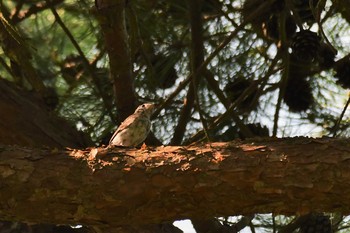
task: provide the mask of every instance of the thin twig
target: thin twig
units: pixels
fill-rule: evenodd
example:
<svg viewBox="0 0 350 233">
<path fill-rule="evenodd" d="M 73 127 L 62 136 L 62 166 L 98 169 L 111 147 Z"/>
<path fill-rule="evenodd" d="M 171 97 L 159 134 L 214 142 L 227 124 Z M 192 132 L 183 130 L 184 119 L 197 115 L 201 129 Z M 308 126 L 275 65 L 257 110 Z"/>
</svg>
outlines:
<svg viewBox="0 0 350 233">
<path fill-rule="evenodd" d="M 337 132 L 340 126 L 340 124 L 348 107 L 350 103 L 350 94 L 348 98 L 348 99 L 339 118 L 334 128 L 333 137 L 336 137 L 337 136 Z"/>
<path fill-rule="evenodd" d="M 230 42 L 239 32 L 241 30 L 249 23 L 255 19 L 255 18 L 260 16 L 261 12 L 263 12 L 269 7 L 270 3 L 269 1 L 265 1 L 258 7 L 248 16 L 244 22 L 237 27 L 235 29 L 216 49 L 212 52 L 198 68 L 195 72 L 191 72 L 189 76 L 182 82 L 179 85 L 173 93 L 169 95 L 169 96 L 159 107 L 155 112 L 151 118 L 155 118 L 161 111 L 166 106 L 186 87 L 188 83 L 192 80 L 193 76 L 197 75 L 202 72 L 204 71 L 204 70 L 207 66 L 218 54 L 222 49 L 226 47 Z"/>
<path fill-rule="evenodd" d="M 318 26 L 319 26 L 319 31 L 320 31 L 322 36 L 326 43 L 331 49 L 334 54 L 337 54 L 337 51 L 329 40 L 324 31 L 322 25 L 320 15 L 321 17 L 321 12 L 324 5 L 322 7 L 322 4 L 325 4 L 325 0 L 322 0 L 318 2 L 316 8 L 313 7 L 313 0 L 309 0 L 309 6 L 314 17 L 316 21 Z"/>
<path fill-rule="evenodd" d="M 285 13 L 281 13 L 280 18 L 281 23 L 280 24 L 280 35 L 283 54 L 284 71 L 282 74 L 281 80 L 281 84 L 278 99 L 276 104 L 276 108 L 274 116 L 273 134 L 271 135 L 276 138 L 278 127 L 278 123 L 280 110 L 281 108 L 282 100 L 284 96 L 287 83 L 289 75 L 290 62 L 289 59 L 289 53 L 286 47 L 287 38 L 286 37 L 286 30 L 285 25 L 286 15 Z"/>
<path fill-rule="evenodd" d="M 194 83 L 193 87 L 195 94 L 195 105 L 196 109 L 198 112 L 200 120 L 202 124 L 204 133 L 207 140 L 209 142 L 211 141 L 210 138 L 208 131 L 208 124 L 206 120 L 204 118 L 202 109 L 200 107 L 198 92 L 197 85 L 198 84 Z"/>
<path fill-rule="evenodd" d="M 195 71 L 202 62 L 203 64 L 204 56 L 204 45 L 202 28 L 203 26 L 202 22 L 201 5 L 201 1 L 187 0 L 190 7 L 190 13 L 191 35 L 191 51 L 192 57 L 191 55 L 192 61 L 191 59 L 192 67 L 192 71 Z M 203 71 L 198 73 L 192 80 L 192 87 L 194 92 L 195 106 L 198 112 L 200 120 L 207 139 L 210 143 L 210 138 L 208 132 L 207 123 L 204 118 L 203 113 L 200 107 L 200 100 L 198 94 L 198 84 L 202 80 L 198 79 L 204 76 L 200 75 L 204 73 Z"/>
<path fill-rule="evenodd" d="M 231 105 L 230 106 L 230 102 L 223 93 L 220 88 L 218 83 L 214 78 L 208 69 L 204 74 L 207 81 L 209 85 L 214 92 L 217 97 L 227 110 L 229 110 Z M 232 111 L 230 114 L 234 121 L 238 126 L 240 130 L 241 130 L 244 137 L 250 137 L 253 135 L 251 131 L 243 122 L 236 113 L 237 112 Z M 239 97 L 235 102 L 235 106 L 238 106 L 244 99 L 243 97 Z M 249 95 L 253 92 L 253 88 L 250 89 L 252 89 L 251 93 L 246 94 Z M 254 85 L 253 83 L 254 87 L 256 87 L 255 83 Z M 211 130 L 208 127 L 207 130 Z"/>
<path fill-rule="evenodd" d="M 263 77 L 256 82 L 253 82 L 240 96 L 236 101 L 231 104 L 227 110 L 223 114 L 219 116 L 208 126 L 208 130 L 212 130 L 222 122 L 229 117 L 232 117 L 234 121 L 238 124 L 241 123 L 243 126 L 239 129 L 244 129 L 244 125 L 240 118 L 239 118 L 237 114 L 234 113 L 234 110 L 246 97 L 247 96 L 251 94 L 255 91 L 257 86 L 259 85 L 263 88 L 265 86 L 270 76 L 274 71 L 274 67 L 275 67 L 280 57 L 280 53 L 278 52 L 272 62 L 264 77 Z M 197 133 L 187 140 L 184 144 L 189 144 L 196 141 L 200 141 L 204 139 L 202 138 L 203 134 L 203 131 L 198 131 Z M 237 126 L 241 127 L 241 124 Z M 245 133 L 249 133 L 251 131 L 249 131 Z"/>
</svg>

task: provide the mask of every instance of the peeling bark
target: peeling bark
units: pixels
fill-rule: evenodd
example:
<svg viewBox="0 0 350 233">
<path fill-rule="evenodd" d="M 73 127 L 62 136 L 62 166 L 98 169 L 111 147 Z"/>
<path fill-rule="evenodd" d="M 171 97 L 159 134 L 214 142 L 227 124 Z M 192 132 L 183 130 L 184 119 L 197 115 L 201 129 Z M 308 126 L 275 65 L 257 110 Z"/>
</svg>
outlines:
<svg viewBox="0 0 350 233">
<path fill-rule="evenodd" d="M 188 218 L 201 219 L 217 216 L 262 213 L 289 214 L 304 214 L 310 212 L 339 212 L 345 214 L 350 214 L 350 172 L 350 148 L 348 139 L 328 139 L 290 138 L 288 139 L 268 139 L 242 142 L 214 143 L 207 145 L 180 147 L 165 147 L 133 149 L 119 148 L 94 148 L 83 150 L 68 150 L 64 151 L 31 149 L 5 146 L 0 149 L 0 216 L 1 220 L 19 221 L 35 223 L 78 224 L 101 226 L 112 226 L 136 224 L 151 224 Z"/>
</svg>

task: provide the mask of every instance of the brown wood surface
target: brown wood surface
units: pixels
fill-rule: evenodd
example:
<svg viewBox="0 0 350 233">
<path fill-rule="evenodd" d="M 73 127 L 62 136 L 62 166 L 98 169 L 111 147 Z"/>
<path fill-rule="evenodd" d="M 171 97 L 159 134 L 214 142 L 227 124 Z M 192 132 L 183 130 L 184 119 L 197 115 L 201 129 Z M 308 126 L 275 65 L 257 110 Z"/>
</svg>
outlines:
<svg viewBox="0 0 350 233">
<path fill-rule="evenodd" d="M 203 219 L 215 216 L 262 213 L 289 214 L 304 214 L 308 212 L 340 212 L 346 214 L 350 214 L 350 148 L 348 139 L 334 139 L 289 138 L 285 139 L 255 139 L 251 141 L 206 144 L 183 147 L 144 147 L 140 149 L 110 148 L 92 148 L 84 150 L 54 150 L 32 149 L 13 146 L 0 146 L 0 216 L 2 220 L 20 221 L 34 223 L 42 222 L 60 224 L 108 225 L 112 226 L 134 224 L 150 224 L 187 218 Z"/>
</svg>

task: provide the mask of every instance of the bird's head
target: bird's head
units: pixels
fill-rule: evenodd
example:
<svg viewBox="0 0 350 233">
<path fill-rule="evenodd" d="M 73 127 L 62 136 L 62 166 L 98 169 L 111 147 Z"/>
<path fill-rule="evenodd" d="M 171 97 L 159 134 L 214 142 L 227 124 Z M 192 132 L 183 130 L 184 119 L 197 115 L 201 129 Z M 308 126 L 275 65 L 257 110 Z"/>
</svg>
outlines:
<svg viewBox="0 0 350 233">
<path fill-rule="evenodd" d="M 152 103 L 146 103 L 139 105 L 135 111 L 135 114 L 143 114 L 149 117 L 152 115 L 156 107 L 156 104 Z"/>
</svg>

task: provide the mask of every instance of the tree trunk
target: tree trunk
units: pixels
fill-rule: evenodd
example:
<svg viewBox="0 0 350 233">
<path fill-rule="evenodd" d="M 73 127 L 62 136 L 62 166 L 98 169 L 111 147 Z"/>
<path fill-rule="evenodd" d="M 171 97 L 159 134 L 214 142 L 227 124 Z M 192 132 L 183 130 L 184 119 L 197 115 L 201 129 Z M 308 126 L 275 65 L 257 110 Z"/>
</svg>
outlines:
<svg viewBox="0 0 350 233">
<path fill-rule="evenodd" d="M 96 4 L 97 18 L 101 27 L 104 36 L 105 44 L 109 57 L 109 63 L 111 79 L 112 79 L 115 92 L 115 99 L 120 121 L 124 120 L 127 116 L 131 114 L 135 108 L 136 101 L 137 101 L 134 93 L 132 69 L 132 64 L 130 54 L 129 40 L 126 25 L 125 12 L 125 8 L 127 4 L 127 0 L 96 0 L 95 3 Z"/>
<path fill-rule="evenodd" d="M 216 216 L 262 213 L 289 214 L 304 214 L 308 212 L 338 212 L 349 214 L 350 198 L 348 194 L 350 190 L 350 148 L 348 139 L 328 139 L 290 138 L 288 139 L 257 139 L 256 141 L 216 143 L 206 145 L 182 147 L 167 147 L 132 149 L 118 148 L 95 148 L 84 150 L 70 150 L 62 151 L 33 149 L 5 146 L 0 149 L 0 215 L 3 220 L 62 224 L 107 225 L 111 226 L 158 223 L 188 218 L 203 219 Z"/>
</svg>

